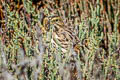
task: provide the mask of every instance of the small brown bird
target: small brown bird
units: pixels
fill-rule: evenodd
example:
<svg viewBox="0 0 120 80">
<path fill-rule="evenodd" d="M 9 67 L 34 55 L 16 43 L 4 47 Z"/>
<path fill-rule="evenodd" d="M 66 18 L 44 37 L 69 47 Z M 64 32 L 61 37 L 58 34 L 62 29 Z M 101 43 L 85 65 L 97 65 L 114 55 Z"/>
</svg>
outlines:
<svg viewBox="0 0 120 80">
<path fill-rule="evenodd" d="M 71 32 L 74 32 L 70 29 L 69 28 L 68 26 L 65 26 L 63 20 L 62 21 L 61 17 L 57 16 L 52 16 L 45 18 L 43 22 L 45 29 L 44 28 L 45 32 L 46 32 L 50 30 L 50 28 L 51 26 L 53 30 L 52 33 L 52 41 L 51 39 L 52 43 L 54 43 L 56 48 L 61 47 L 62 52 L 65 53 L 69 50 L 67 49 L 71 47 L 69 46 L 73 46 L 73 48 L 77 47 L 77 45 L 79 42 L 79 38 Z M 77 50 L 76 48 L 75 51 Z"/>
</svg>

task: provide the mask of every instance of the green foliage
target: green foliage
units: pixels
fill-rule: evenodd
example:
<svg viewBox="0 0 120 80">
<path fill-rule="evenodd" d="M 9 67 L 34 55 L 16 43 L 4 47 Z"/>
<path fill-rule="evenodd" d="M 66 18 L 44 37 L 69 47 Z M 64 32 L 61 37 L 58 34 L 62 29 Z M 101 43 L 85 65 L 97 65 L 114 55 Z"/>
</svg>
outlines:
<svg viewBox="0 0 120 80">
<path fill-rule="evenodd" d="M 71 58 L 67 52 L 64 56 L 66 58 L 63 58 L 63 55 L 61 51 L 61 46 L 58 41 L 59 46 L 58 49 L 55 49 L 53 44 L 51 40 L 53 35 L 52 34 L 53 29 L 50 25 L 50 32 L 46 32 L 46 34 L 42 34 L 42 32 L 41 28 L 43 27 L 41 15 L 40 14 L 44 12 L 45 16 L 52 15 L 52 11 L 56 13 L 58 15 L 62 17 L 63 21 L 67 21 L 64 23 L 66 24 L 72 21 L 71 26 L 78 29 L 76 30 L 75 28 L 75 32 L 78 37 L 79 37 L 80 43 L 77 44 L 83 45 L 79 47 L 80 51 L 79 53 L 82 54 L 82 59 L 81 56 L 77 56 L 76 61 L 77 68 L 78 72 L 78 80 L 80 79 L 84 80 L 119 80 L 120 78 L 120 54 L 120 30 L 120 12 L 118 8 L 120 2 L 117 0 L 114 1 L 112 0 L 104 2 L 99 2 L 103 0 L 99 0 L 95 1 L 79 0 L 73 0 L 73 3 L 67 0 L 57 0 L 56 1 L 60 1 L 60 6 L 54 1 L 56 0 L 49 1 L 40 1 L 41 3 L 40 5 L 36 4 L 33 4 L 32 1 L 26 0 L 22 0 L 22 3 L 20 4 L 16 2 L 12 2 L 8 4 L 7 2 L 0 2 L 2 6 L 2 7 L 6 7 L 7 10 L 0 8 L 0 12 L 2 15 L 2 11 L 6 12 L 8 16 L 4 15 L 2 20 L 2 16 L 0 16 L 0 25 L 1 23 L 0 31 L 1 29 L 0 36 L 0 80 L 1 80 L 4 76 L 5 80 L 22 80 L 20 79 L 27 80 L 62 80 L 62 78 L 66 80 L 68 75 L 69 75 L 66 69 L 66 75 L 65 73 L 63 77 L 63 72 L 65 72 L 64 67 L 67 66 L 70 59 Z M 14 9 L 12 11 L 11 9 L 11 5 L 13 5 Z M 112 11 L 110 11 L 106 9 L 110 9 Z M 111 2 L 115 2 L 114 4 Z M 19 6 L 23 6 L 22 8 Z M 78 17 L 78 21 L 76 20 Z M 7 18 L 7 20 L 5 19 L 4 18 Z M 84 61 L 80 60 L 83 59 Z"/>
</svg>

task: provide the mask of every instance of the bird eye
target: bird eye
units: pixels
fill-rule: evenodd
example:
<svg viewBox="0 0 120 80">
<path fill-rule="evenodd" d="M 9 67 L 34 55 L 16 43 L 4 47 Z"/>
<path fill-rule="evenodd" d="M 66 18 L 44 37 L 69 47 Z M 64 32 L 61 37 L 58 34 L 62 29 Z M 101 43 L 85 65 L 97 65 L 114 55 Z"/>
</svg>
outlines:
<svg viewBox="0 0 120 80">
<path fill-rule="evenodd" d="M 59 21 L 57 18 L 56 21 Z"/>
</svg>

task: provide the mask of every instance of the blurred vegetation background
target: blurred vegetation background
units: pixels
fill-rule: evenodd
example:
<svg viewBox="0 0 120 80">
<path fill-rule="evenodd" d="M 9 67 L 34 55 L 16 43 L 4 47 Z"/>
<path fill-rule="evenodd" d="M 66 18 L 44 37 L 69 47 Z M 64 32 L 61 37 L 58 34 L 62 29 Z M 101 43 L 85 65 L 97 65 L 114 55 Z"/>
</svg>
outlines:
<svg viewBox="0 0 120 80">
<path fill-rule="evenodd" d="M 0 80 L 120 80 L 120 0 L 0 0 Z M 61 17 L 66 26 L 72 25 L 74 32 L 78 37 L 83 47 L 79 47 L 82 57 L 85 61 L 81 61 L 79 55 L 76 61 L 77 71 L 77 78 L 72 78 L 72 75 L 69 79 L 67 76 L 69 76 L 69 71 L 65 70 L 64 66 L 68 64 L 59 62 L 59 60 L 62 60 L 61 53 L 59 49 L 54 49 L 50 41 L 51 36 L 51 32 L 46 33 L 48 34 L 43 34 L 43 28 L 44 24 L 43 18 L 54 14 L 54 13 Z M 66 59 L 62 61 L 66 63 Z M 67 67 L 71 65 L 66 66 Z"/>
</svg>

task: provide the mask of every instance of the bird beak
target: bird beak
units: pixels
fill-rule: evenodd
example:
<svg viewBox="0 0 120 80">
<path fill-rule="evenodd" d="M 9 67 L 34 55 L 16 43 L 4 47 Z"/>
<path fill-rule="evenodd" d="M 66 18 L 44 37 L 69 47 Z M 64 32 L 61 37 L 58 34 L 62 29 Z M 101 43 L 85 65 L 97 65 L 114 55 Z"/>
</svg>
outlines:
<svg viewBox="0 0 120 80">
<path fill-rule="evenodd" d="M 46 32 L 45 28 L 43 27 L 41 28 L 42 34 L 45 34 Z"/>
</svg>

